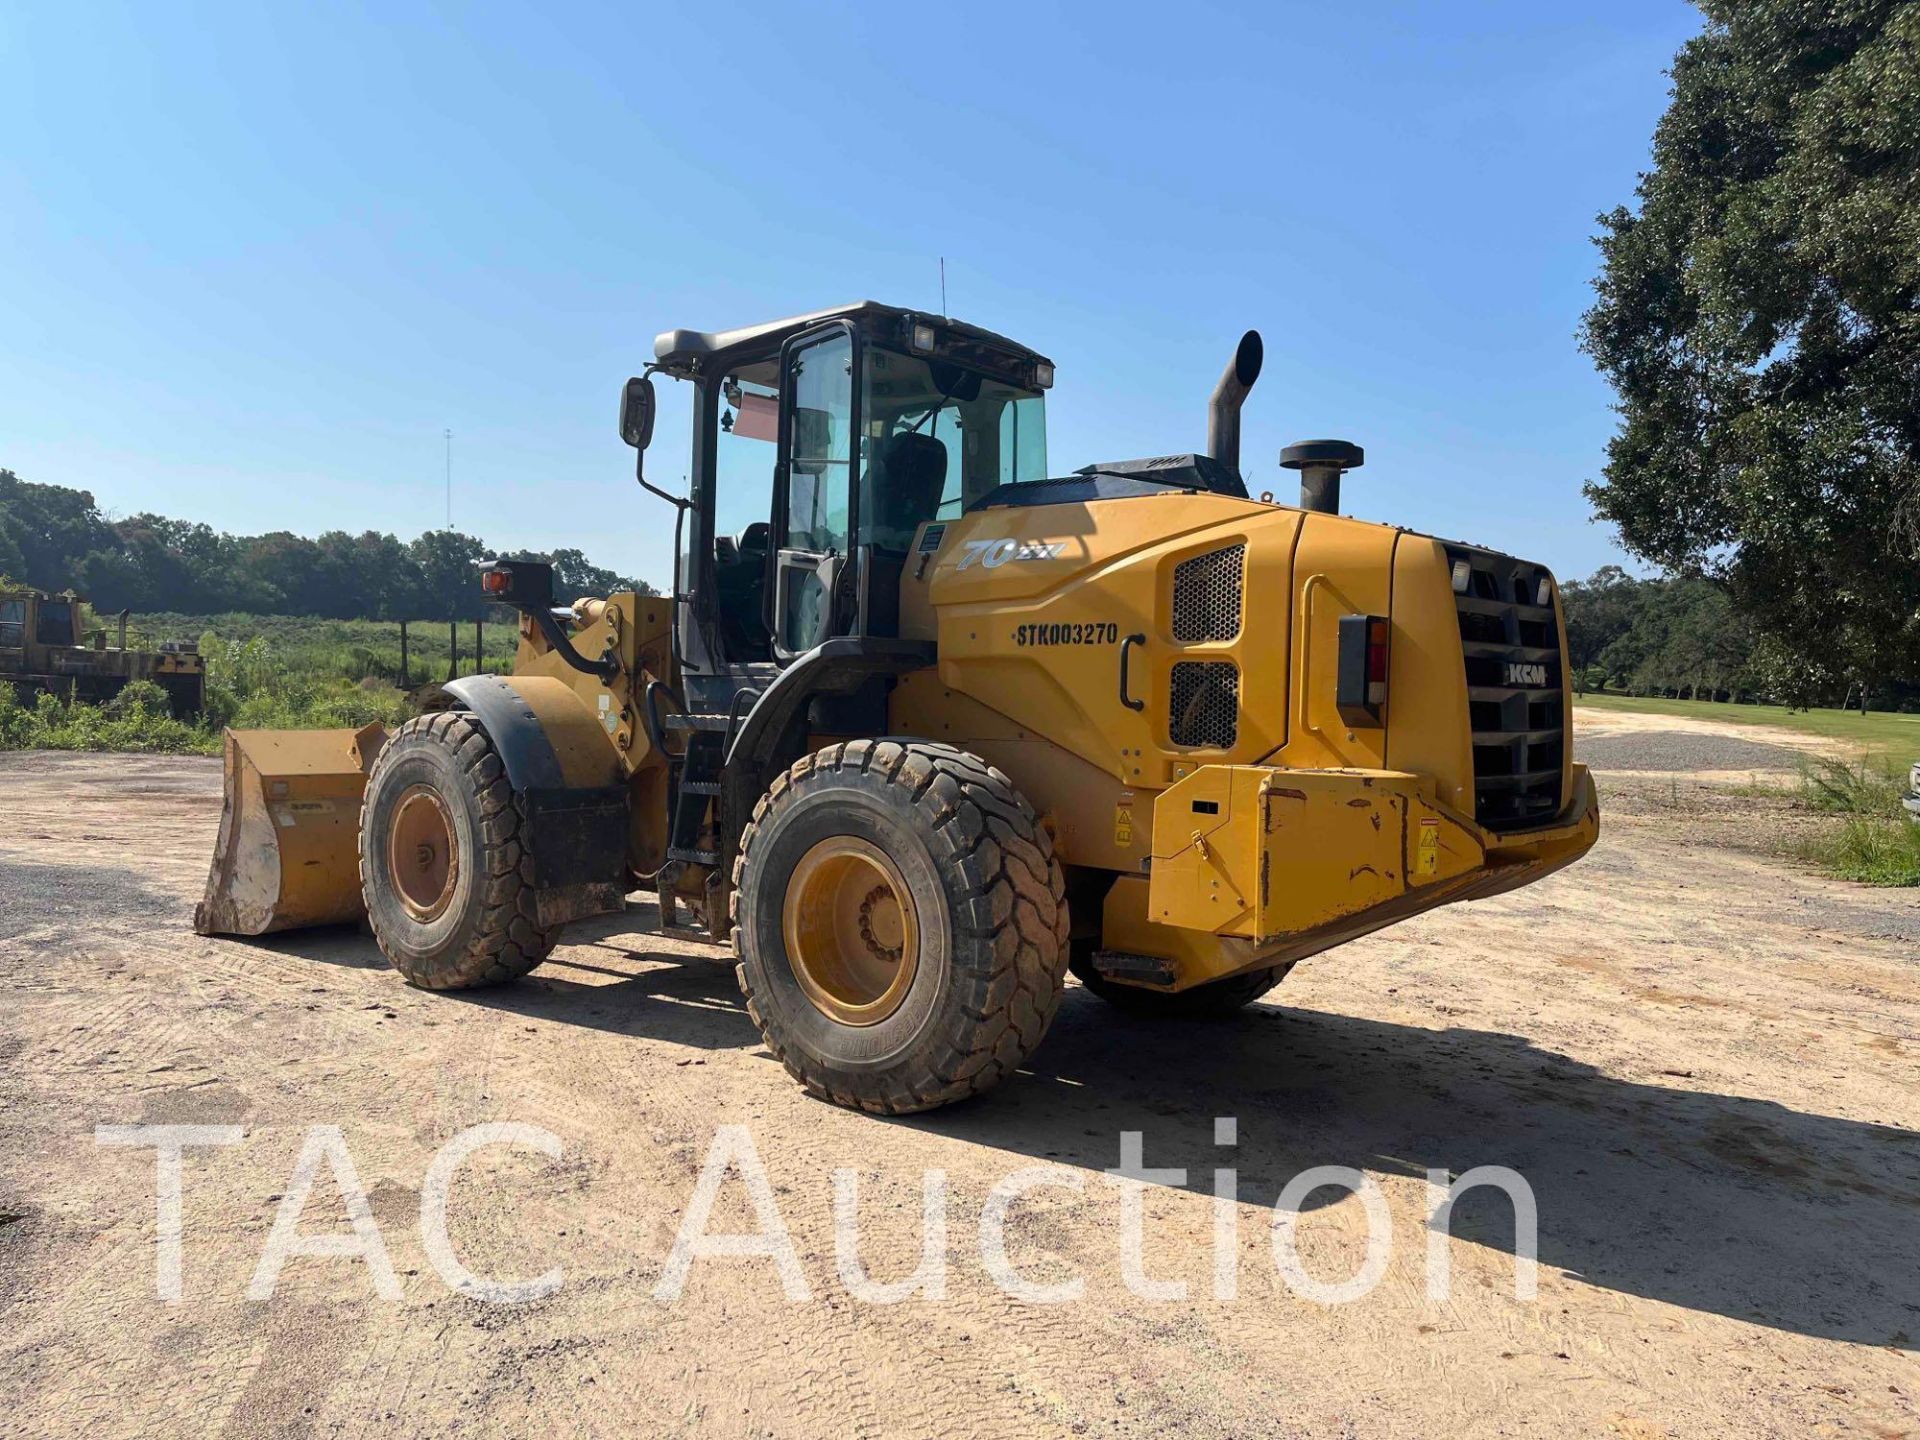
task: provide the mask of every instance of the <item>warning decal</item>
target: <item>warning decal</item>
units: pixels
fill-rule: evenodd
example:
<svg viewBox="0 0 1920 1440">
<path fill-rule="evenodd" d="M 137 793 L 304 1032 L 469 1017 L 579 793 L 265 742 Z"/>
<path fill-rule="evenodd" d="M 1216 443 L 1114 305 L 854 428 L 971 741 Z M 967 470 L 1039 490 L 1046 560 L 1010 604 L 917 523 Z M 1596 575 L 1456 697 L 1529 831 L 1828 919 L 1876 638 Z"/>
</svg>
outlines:
<svg viewBox="0 0 1920 1440">
<path fill-rule="evenodd" d="M 1423 818 L 1420 822 L 1416 856 L 1418 874 L 1431 876 L 1437 873 L 1440 823 L 1437 818 Z"/>
</svg>

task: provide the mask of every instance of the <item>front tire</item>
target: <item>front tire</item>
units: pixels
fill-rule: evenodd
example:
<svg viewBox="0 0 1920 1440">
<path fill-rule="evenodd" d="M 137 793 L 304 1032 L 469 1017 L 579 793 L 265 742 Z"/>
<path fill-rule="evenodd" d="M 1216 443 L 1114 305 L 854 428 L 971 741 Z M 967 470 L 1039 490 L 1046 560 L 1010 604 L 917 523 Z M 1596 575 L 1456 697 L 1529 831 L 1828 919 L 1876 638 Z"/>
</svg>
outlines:
<svg viewBox="0 0 1920 1440">
<path fill-rule="evenodd" d="M 829 747 L 794 764 L 760 800 L 742 838 L 733 876 L 733 933 L 741 988 L 769 1049 L 811 1093 L 846 1107 L 893 1115 L 930 1109 L 985 1091 L 1014 1071 L 1039 1044 L 1058 1006 L 1065 973 L 1067 925 L 1064 878 L 1047 833 L 1005 774 L 954 747 L 913 741 L 863 740 Z"/>
<path fill-rule="evenodd" d="M 425 989 L 450 990 L 505 983 L 528 973 L 549 954 L 558 935 L 536 925 L 531 855 L 525 844 L 526 821 L 491 740 L 470 716 L 455 711 L 410 719 L 384 745 L 368 778 L 359 829 L 360 875 L 367 915 L 384 955 L 410 983 Z"/>
</svg>

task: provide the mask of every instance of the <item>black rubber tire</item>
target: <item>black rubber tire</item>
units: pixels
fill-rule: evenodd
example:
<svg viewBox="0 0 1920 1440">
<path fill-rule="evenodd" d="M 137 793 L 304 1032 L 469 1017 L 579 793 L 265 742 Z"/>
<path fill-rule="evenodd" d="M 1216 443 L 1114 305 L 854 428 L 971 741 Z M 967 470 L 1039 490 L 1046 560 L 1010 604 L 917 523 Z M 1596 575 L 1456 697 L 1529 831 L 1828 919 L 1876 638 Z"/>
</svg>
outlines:
<svg viewBox="0 0 1920 1440">
<path fill-rule="evenodd" d="M 1116 1008 L 1132 1015 L 1160 1019 L 1218 1019 L 1233 1015 L 1277 986 L 1292 967 L 1291 963 L 1235 975 L 1177 992 L 1166 993 L 1109 981 L 1092 968 L 1090 947 L 1075 946 L 1070 962 L 1071 973 L 1088 990 Z"/>
<path fill-rule="evenodd" d="M 772 1053 L 814 1095 L 845 1107 L 892 1115 L 923 1111 L 982 1093 L 1015 1071 L 1039 1044 L 1058 1008 L 1066 968 L 1068 924 L 1064 877 L 1049 835 L 1004 773 L 954 747 L 912 740 L 878 739 L 832 745 L 795 763 L 761 798 L 743 835 L 733 874 L 733 939 L 746 1006 Z M 813 844 L 832 835 L 855 835 L 880 846 L 897 865 L 911 895 L 922 936 L 918 969 L 896 1012 L 876 1024 L 855 1027 L 830 1018 L 809 1001 L 793 975 L 782 931 L 783 900 L 794 866 Z"/>
<path fill-rule="evenodd" d="M 529 973 L 551 952 L 559 931 L 543 931 L 535 921 L 531 855 L 522 841 L 526 821 L 492 741 L 468 714 L 444 711 L 407 721 L 384 745 L 368 778 L 360 823 L 359 856 L 362 893 L 373 932 L 389 962 L 412 984 L 425 989 L 452 990 L 504 983 Z M 409 915 L 396 894 L 385 858 L 387 832 L 398 797 L 418 784 L 432 788 L 447 807 L 453 821 L 458 867 L 453 894 L 443 913 L 428 923 Z"/>
</svg>

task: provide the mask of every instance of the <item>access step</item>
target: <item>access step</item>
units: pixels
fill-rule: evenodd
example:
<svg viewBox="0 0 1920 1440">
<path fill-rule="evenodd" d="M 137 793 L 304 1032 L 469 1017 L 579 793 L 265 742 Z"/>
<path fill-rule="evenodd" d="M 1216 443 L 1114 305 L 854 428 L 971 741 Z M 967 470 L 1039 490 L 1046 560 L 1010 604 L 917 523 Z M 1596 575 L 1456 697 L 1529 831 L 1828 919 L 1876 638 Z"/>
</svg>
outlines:
<svg viewBox="0 0 1920 1440">
<path fill-rule="evenodd" d="M 666 729 L 680 731 L 726 732 L 732 722 L 727 714 L 688 713 L 674 712 L 663 717 Z"/>
<path fill-rule="evenodd" d="M 699 849 L 683 847 L 669 847 L 666 852 L 669 860 L 712 867 L 718 865 L 721 857 L 718 850 Z"/>
</svg>

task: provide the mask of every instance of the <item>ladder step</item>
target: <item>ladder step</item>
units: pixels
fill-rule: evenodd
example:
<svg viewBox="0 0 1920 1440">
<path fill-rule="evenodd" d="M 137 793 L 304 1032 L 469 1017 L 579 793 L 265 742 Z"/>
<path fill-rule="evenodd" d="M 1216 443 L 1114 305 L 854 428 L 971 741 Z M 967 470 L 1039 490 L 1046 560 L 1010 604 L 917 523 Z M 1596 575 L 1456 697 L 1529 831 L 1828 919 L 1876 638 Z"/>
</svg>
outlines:
<svg viewBox="0 0 1920 1440">
<path fill-rule="evenodd" d="M 731 722 L 726 714 L 675 713 L 664 716 L 666 728 L 670 730 L 716 732 L 726 732 Z"/>
<path fill-rule="evenodd" d="M 669 859 L 682 862 L 707 866 L 717 866 L 720 860 L 719 851 L 681 847 L 668 847 L 667 854 Z"/>
<path fill-rule="evenodd" d="M 716 796 L 722 793 L 722 785 L 719 781 L 685 780 L 678 785 L 681 792 L 696 795 Z"/>
<path fill-rule="evenodd" d="M 1150 985 L 1170 986 L 1175 978 L 1171 963 L 1165 959 L 1119 951 L 1097 950 L 1092 957 L 1093 968 L 1104 977 L 1128 980 Z"/>
</svg>

